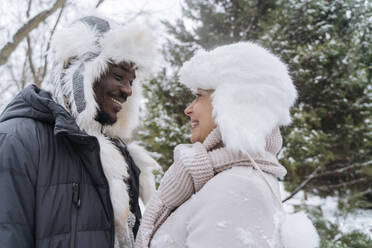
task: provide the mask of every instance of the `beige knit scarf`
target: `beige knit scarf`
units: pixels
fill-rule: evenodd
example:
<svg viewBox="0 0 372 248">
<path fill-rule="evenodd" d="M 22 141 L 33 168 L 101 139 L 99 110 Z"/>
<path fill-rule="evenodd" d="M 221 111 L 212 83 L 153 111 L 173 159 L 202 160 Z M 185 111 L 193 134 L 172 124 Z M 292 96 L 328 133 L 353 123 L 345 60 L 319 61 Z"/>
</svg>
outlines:
<svg viewBox="0 0 372 248">
<path fill-rule="evenodd" d="M 218 173 L 236 166 L 252 166 L 251 161 L 247 156 L 240 153 L 234 153 L 226 149 L 223 145 L 220 132 L 217 127 L 208 136 L 202 144 L 198 142 L 193 144 L 184 144 L 176 146 L 174 153 L 174 163 L 168 170 L 164 176 L 157 192 L 148 204 L 144 213 L 138 233 L 135 245 L 136 248 L 145 248 L 149 247 L 152 237 L 159 227 L 175 209 L 181 205 L 195 193 L 199 191 L 206 183 Z M 272 133 L 266 140 L 266 151 L 264 155 L 252 157 L 262 171 L 280 177 L 286 175 L 286 169 L 277 161 L 276 156 L 282 145 L 282 139 L 280 133 L 279 128 L 275 128 Z"/>
</svg>

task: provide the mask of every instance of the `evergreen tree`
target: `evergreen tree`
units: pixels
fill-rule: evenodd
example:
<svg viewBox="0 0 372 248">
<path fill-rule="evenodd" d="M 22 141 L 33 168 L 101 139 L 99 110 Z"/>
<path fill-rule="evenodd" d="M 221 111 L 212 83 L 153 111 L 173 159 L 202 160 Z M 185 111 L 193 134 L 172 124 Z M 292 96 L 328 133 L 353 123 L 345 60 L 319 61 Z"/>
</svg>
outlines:
<svg viewBox="0 0 372 248">
<path fill-rule="evenodd" d="M 369 2 L 340 0 L 330 1 L 315 1 L 291 0 L 282 2 L 282 9 L 272 14 L 273 23 L 269 24 L 261 40 L 265 45 L 278 54 L 289 64 L 291 74 L 299 92 L 299 98 L 298 103 L 293 110 L 293 125 L 285 131 L 285 147 L 282 153 L 282 161 L 289 171 L 286 178 L 288 190 L 292 191 L 313 172 L 311 179 L 304 189 L 323 196 L 337 194 L 349 200 L 345 207 L 372 207 L 371 176 L 372 141 L 371 136 L 371 106 L 370 101 L 372 93 L 371 88 L 372 41 L 371 26 L 372 6 Z"/>
</svg>

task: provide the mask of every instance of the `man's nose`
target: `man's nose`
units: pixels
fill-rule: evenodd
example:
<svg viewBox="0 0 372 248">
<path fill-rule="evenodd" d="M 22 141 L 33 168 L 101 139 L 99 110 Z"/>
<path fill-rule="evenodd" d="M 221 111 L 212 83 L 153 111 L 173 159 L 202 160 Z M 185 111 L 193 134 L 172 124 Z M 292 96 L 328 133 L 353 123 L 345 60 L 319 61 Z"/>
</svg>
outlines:
<svg viewBox="0 0 372 248">
<path fill-rule="evenodd" d="M 126 86 L 122 86 L 120 89 L 121 92 L 125 94 L 125 95 L 129 97 L 130 96 L 132 95 L 132 87 L 129 85 L 124 85 Z"/>
</svg>

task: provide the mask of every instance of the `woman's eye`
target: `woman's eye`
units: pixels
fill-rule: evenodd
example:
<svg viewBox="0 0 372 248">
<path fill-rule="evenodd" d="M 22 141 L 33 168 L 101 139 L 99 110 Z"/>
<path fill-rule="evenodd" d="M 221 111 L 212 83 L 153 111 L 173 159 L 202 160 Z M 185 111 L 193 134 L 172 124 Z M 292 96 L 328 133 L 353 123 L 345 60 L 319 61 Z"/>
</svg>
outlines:
<svg viewBox="0 0 372 248">
<path fill-rule="evenodd" d="M 198 93 L 194 95 L 196 96 L 194 97 L 198 98 L 202 96 L 202 95 Z"/>
</svg>

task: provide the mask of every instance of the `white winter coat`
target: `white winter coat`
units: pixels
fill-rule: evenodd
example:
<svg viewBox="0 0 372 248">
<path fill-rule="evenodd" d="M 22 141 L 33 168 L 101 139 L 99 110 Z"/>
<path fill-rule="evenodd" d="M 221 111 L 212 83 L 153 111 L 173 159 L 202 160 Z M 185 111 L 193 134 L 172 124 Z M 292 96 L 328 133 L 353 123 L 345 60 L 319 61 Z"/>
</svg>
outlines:
<svg viewBox="0 0 372 248">
<path fill-rule="evenodd" d="M 237 166 L 219 173 L 204 185 L 203 188 L 175 210 L 160 227 L 154 235 L 150 245 L 151 248 L 205 248 L 209 247 L 218 248 L 245 248 L 249 247 L 270 248 L 279 248 L 284 247 L 280 244 L 279 225 L 282 218 L 282 214 L 278 208 L 273 195 L 268 186 L 256 170 L 251 167 L 243 167 Z M 280 196 L 278 180 L 272 175 L 265 173 L 265 175 L 277 195 Z"/>
</svg>

